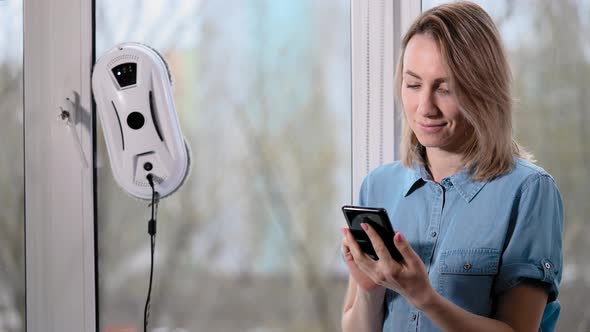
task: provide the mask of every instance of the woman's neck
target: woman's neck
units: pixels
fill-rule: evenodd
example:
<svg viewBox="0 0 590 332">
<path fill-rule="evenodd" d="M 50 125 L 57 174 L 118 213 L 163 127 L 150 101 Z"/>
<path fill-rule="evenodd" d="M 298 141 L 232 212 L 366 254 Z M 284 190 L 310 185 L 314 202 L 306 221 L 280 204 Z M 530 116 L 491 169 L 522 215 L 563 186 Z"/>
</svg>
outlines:
<svg viewBox="0 0 590 332">
<path fill-rule="evenodd" d="M 448 177 L 456 173 L 465 166 L 464 156 L 458 153 L 454 153 L 435 148 L 426 148 L 426 164 L 435 182 L 439 183 L 443 178 Z"/>
</svg>

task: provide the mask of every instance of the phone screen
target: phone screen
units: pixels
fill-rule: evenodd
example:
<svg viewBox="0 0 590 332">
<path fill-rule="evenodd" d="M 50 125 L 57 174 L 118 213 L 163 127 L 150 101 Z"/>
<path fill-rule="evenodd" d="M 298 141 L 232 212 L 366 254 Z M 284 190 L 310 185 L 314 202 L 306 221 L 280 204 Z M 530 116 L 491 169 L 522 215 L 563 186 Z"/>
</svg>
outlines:
<svg viewBox="0 0 590 332">
<path fill-rule="evenodd" d="M 368 236 L 362 228 L 360 223 L 368 223 L 379 235 L 388 249 L 392 257 L 398 261 L 403 260 L 393 242 L 393 237 L 395 233 L 392 227 L 385 208 L 373 208 L 353 206 L 343 206 L 342 209 L 350 229 L 351 233 L 363 251 L 373 259 L 378 261 L 378 258 Z"/>
</svg>

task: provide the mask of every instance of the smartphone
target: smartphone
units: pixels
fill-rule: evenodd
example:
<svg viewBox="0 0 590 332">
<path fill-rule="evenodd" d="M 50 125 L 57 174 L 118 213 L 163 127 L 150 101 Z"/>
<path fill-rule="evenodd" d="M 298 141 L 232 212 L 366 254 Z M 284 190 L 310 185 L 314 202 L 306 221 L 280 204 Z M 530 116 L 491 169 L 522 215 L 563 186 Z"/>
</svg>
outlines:
<svg viewBox="0 0 590 332">
<path fill-rule="evenodd" d="M 388 249 L 393 259 L 399 262 L 403 259 L 393 242 L 393 238 L 395 234 L 388 216 L 386 209 L 382 208 L 365 207 L 345 205 L 342 209 L 351 233 L 363 251 L 374 260 L 379 260 L 368 236 L 362 228 L 360 223 L 368 223 L 379 235 Z"/>
</svg>

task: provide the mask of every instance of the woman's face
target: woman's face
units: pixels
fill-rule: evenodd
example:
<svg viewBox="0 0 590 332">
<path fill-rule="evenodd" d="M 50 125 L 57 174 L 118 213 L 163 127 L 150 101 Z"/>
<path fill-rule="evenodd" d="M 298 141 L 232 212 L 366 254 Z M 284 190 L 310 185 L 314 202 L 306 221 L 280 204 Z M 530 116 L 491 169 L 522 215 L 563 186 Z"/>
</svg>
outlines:
<svg viewBox="0 0 590 332">
<path fill-rule="evenodd" d="M 443 60 L 438 46 L 432 37 L 422 34 L 417 34 L 411 38 L 406 48 L 403 60 L 403 66 L 401 95 L 403 106 L 408 123 L 420 143 L 429 150 L 434 148 L 452 152 L 458 152 L 462 145 L 468 126 L 460 111 L 454 93 L 450 89 L 450 79 L 443 64 Z"/>
</svg>

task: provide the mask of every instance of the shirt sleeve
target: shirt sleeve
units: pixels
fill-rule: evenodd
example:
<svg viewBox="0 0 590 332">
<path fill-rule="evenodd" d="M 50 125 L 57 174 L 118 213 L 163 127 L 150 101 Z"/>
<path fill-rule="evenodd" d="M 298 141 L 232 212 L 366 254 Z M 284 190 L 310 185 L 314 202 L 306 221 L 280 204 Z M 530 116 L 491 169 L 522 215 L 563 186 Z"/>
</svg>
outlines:
<svg viewBox="0 0 590 332">
<path fill-rule="evenodd" d="M 553 179 L 547 174 L 537 174 L 529 179 L 523 186 L 520 197 L 515 203 L 511 228 L 508 232 L 501 259 L 500 269 L 493 290 L 496 296 L 530 279 L 540 281 L 547 286 L 549 293 L 548 302 L 552 302 L 558 297 L 558 288 L 562 272 L 562 259 L 563 208 L 561 196 Z"/>
<path fill-rule="evenodd" d="M 362 182 L 359 192 L 358 199 L 358 205 L 361 206 L 367 206 L 368 200 L 368 189 L 367 187 L 369 186 L 368 181 L 369 183 L 370 172 L 364 179 Z"/>
</svg>

